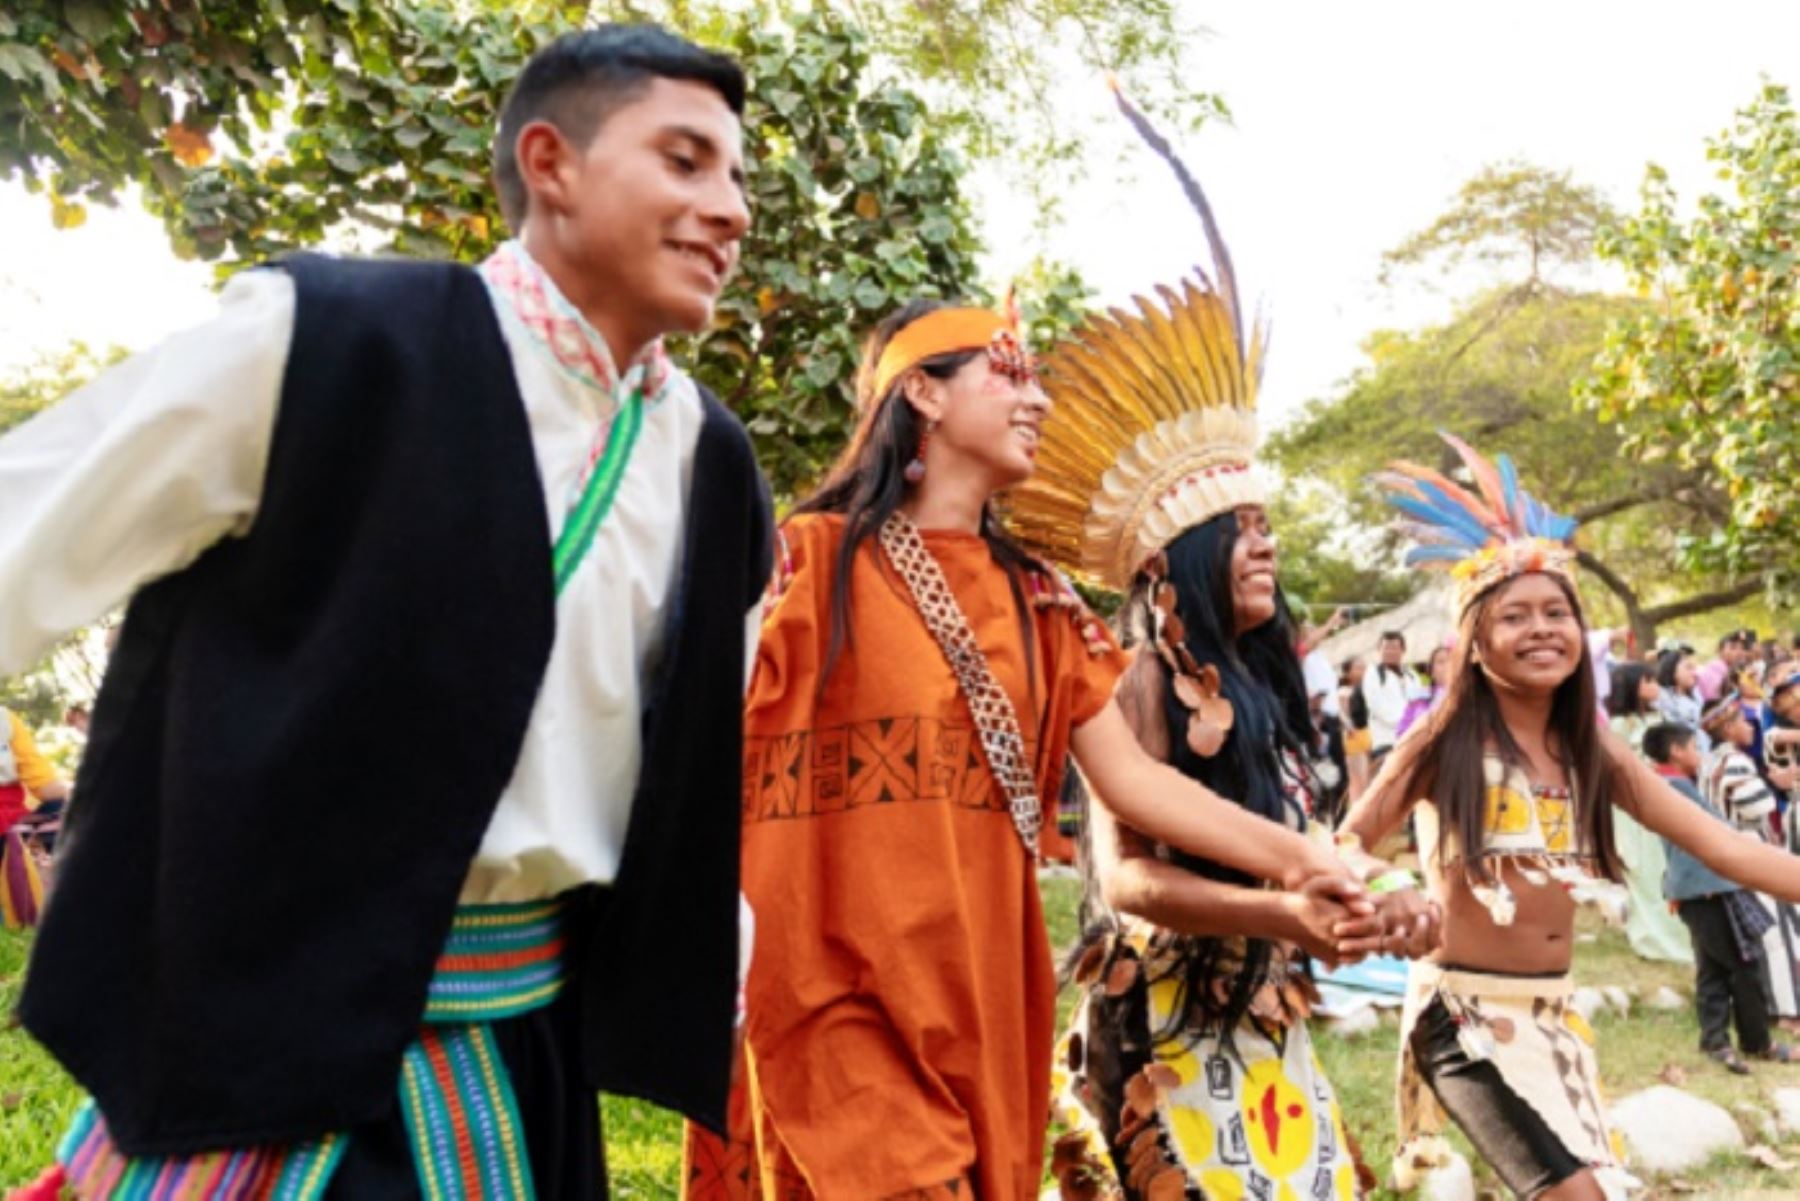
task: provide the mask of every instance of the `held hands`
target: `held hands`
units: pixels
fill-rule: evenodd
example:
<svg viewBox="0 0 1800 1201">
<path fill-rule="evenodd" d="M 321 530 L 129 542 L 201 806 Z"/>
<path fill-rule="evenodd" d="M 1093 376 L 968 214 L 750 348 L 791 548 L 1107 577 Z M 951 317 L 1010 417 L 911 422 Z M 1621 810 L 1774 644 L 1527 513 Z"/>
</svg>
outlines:
<svg viewBox="0 0 1800 1201">
<path fill-rule="evenodd" d="M 1337 932 L 1341 928 L 1380 921 L 1376 905 L 1361 884 L 1345 876 L 1318 875 L 1308 879 L 1298 890 L 1281 894 L 1289 925 L 1286 938 L 1300 947 L 1312 958 L 1331 968 L 1360 958 L 1367 952 L 1346 954 Z"/>
<path fill-rule="evenodd" d="M 1358 841 L 1345 837 L 1337 842 L 1336 853 L 1317 846 L 1316 854 L 1290 872 L 1286 882 L 1294 934 L 1289 938 L 1330 967 L 1357 962 L 1373 954 L 1391 954 L 1406 958 L 1421 958 L 1439 947 L 1442 935 L 1442 909 L 1419 889 L 1414 877 L 1363 851 Z"/>
<path fill-rule="evenodd" d="M 1375 913 L 1370 917 L 1343 922 L 1334 932 L 1343 962 L 1355 962 L 1370 955 L 1390 954 L 1409 959 L 1422 958 L 1438 948 L 1442 935 L 1442 915 L 1440 906 L 1416 886 L 1375 895 Z"/>
<path fill-rule="evenodd" d="M 1364 883 L 1372 901 L 1372 913 L 1350 916 L 1333 931 L 1339 960 L 1348 964 L 1376 954 L 1391 954 L 1406 958 L 1420 958 L 1438 948 L 1442 935 L 1442 909 L 1419 889 L 1416 876 L 1368 853 L 1354 835 L 1339 834 L 1334 846 L 1343 863 Z"/>
</svg>

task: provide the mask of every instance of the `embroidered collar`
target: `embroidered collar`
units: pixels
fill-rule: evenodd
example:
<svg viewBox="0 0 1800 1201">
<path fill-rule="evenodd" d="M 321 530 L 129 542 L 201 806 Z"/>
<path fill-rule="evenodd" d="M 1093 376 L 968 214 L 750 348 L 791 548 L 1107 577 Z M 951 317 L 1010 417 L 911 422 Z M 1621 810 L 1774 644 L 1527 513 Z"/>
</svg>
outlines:
<svg viewBox="0 0 1800 1201">
<path fill-rule="evenodd" d="M 621 379 L 606 341 L 566 297 L 517 240 L 509 240 L 482 264 L 479 271 L 491 294 L 512 311 L 540 346 L 567 373 L 615 404 L 621 392 L 641 384 L 645 400 L 654 401 L 664 395 L 674 373 L 660 339 L 635 356 Z"/>
</svg>

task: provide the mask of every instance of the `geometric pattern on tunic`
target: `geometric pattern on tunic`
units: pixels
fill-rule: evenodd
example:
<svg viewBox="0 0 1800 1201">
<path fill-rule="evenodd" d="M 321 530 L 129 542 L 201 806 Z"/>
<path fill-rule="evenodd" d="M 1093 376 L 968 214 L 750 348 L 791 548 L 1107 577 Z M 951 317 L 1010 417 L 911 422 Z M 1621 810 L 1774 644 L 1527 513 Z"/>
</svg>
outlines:
<svg viewBox="0 0 1800 1201">
<path fill-rule="evenodd" d="M 893 716 L 813 730 L 746 739 L 743 778 L 743 818 L 750 822 L 822 816 L 877 805 L 911 802 L 942 802 L 968 809 L 1008 811 L 1009 802 L 996 783 L 972 724 L 922 716 Z M 1033 740 L 1027 734 L 1026 759 L 1035 759 Z"/>
</svg>

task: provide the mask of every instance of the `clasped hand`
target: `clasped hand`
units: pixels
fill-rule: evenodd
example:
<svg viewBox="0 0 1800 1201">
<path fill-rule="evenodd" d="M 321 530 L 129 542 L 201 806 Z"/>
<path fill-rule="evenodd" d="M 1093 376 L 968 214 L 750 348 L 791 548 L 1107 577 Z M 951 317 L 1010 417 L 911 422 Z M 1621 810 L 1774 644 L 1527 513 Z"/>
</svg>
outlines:
<svg viewBox="0 0 1800 1201">
<path fill-rule="evenodd" d="M 1320 875 L 1307 880 L 1298 890 L 1286 894 L 1293 931 L 1290 939 L 1328 968 L 1354 963 L 1374 954 L 1392 954 L 1407 958 L 1421 958 L 1437 948 L 1441 938 L 1442 916 L 1440 907 L 1416 887 L 1372 896 L 1362 883 L 1343 875 Z"/>
</svg>

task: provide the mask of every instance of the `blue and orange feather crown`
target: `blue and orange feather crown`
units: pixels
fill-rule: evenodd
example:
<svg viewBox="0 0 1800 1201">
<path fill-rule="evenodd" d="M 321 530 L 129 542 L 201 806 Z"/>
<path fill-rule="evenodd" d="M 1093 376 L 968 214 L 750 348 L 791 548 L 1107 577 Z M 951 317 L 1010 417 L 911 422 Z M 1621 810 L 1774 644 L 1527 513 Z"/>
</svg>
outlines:
<svg viewBox="0 0 1800 1201">
<path fill-rule="evenodd" d="M 1390 464 L 1389 470 L 1374 477 L 1389 504 L 1405 515 L 1397 528 L 1415 544 L 1405 555 L 1408 566 L 1449 571 L 1454 582 L 1453 603 L 1459 617 L 1483 593 L 1502 581 L 1528 572 L 1548 572 L 1574 582 L 1576 521 L 1551 510 L 1521 488 L 1513 462 L 1503 453 L 1492 463 L 1461 439 L 1443 432 L 1439 434 L 1468 468 L 1476 489 L 1473 493 L 1442 473 L 1404 460 Z"/>
</svg>

